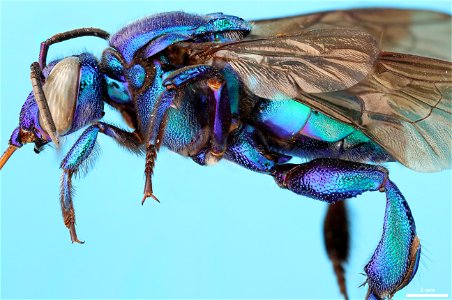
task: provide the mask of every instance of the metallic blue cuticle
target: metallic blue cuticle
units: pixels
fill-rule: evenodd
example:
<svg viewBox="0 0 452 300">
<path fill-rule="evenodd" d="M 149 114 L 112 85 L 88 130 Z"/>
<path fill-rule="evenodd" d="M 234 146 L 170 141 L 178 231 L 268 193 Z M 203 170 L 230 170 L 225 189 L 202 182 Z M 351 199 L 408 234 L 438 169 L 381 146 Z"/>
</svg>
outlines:
<svg viewBox="0 0 452 300">
<path fill-rule="evenodd" d="M 102 57 L 101 64 L 106 74 L 110 77 L 118 80 L 123 81 L 125 80 L 124 73 L 124 67 L 121 61 L 118 57 L 120 54 L 114 49 L 108 48 L 103 52 Z"/>
<path fill-rule="evenodd" d="M 139 64 L 132 66 L 127 72 L 128 81 L 129 81 L 133 87 L 137 88 L 137 89 L 142 87 L 145 79 L 146 77 L 146 72 L 144 68 L 140 65 Z"/>
<path fill-rule="evenodd" d="M 153 109 L 151 116 L 148 134 L 149 142 L 154 145 L 158 143 L 157 139 L 159 131 L 160 131 L 162 123 L 164 122 L 164 118 L 170 106 L 173 102 L 176 95 L 176 91 L 172 89 L 173 90 L 164 90 L 158 99 Z"/>
<path fill-rule="evenodd" d="M 79 90 L 74 117 L 72 126 L 70 133 L 75 131 L 101 118 L 103 114 L 104 105 L 101 88 L 101 78 L 97 59 L 91 53 L 81 53 L 79 57 L 81 65 L 80 69 Z"/>
<path fill-rule="evenodd" d="M 380 297 L 385 297 L 396 292 L 397 288 L 408 274 L 412 278 L 416 271 L 419 259 L 420 247 L 416 253 L 414 273 L 407 274 L 411 256 L 410 254 L 412 245 L 416 235 L 416 230 L 413 218 L 409 207 L 405 199 L 396 186 L 389 179 L 385 185 L 387 199 L 383 231 L 383 235 L 370 261 L 365 267 L 365 271 L 368 277 L 369 289 L 375 294 Z"/>
<path fill-rule="evenodd" d="M 86 129 L 78 139 L 74 145 L 70 150 L 64 159 L 61 164 L 61 168 L 65 170 L 76 170 L 81 163 L 86 160 L 94 148 L 97 137 L 99 130 L 99 128 L 95 126 L 91 126 Z"/>
<path fill-rule="evenodd" d="M 169 46 L 175 43 L 191 39 L 191 37 L 188 32 L 184 33 L 168 33 L 158 37 L 146 46 L 143 52 L 143 58 L 148 58 L 160 52 Z"/>
<path fill-rule="evenodd" d="M 259 122 L 266 131 L 278 138 L 285 139 L 290 139 L 296 135 L 305 125 L 310 115 L 311 111 L 309 107 L 298 102 L 297 101 L 288 99 L 289 100 L 266 100 L 261 103 L 254 115 L 254 119 Z"/>
<path fill-rule="evenodd" d="M 50 138 L 45 131 L 41 126 L 39 122 L 39 111 L 35 99 L 33 92 L 30 93 L 26 100 L 21 109 L 19 120 L 19 128 L 35 133 L 37 137 L 46 140 L 50 140 Z"/>
<path fill-rule="evenodd" d="M 19 137 L 20 131 L 20 127 L 16 127 L 11 135 L 9 142 L 9 144 L 18 147 L 22 147 L 23 145 L 20 140 L 20 135 Z"/>
<path fill-rule="evenodd" d="M 206 24 L 196 29 L 196 34 L 199 35 L 210 33 L 229 31 L 243 31 L 248 32 L 252 29 L 250 23 L 240 18 L 233 16 L 223 15 L 211 20 Z"/>
<path fill-rule="evenodd" d="M 264 151 L 265 147 L 261 138 L 256 130 L 252 127 L 248 125 L 245 125 L 234 133 L 233 138 L 224 156 L 228 160 L 232 161 L 246 168 L 257 172 L 268 173 L 273 169 L 275 163 L 266 156 Z"/>
<path fill-rule="evenodd" d="M 126 82 L 119 81 L 111 78 L 107 76 L 103 76 L 106 84 L 108 97 L 112 101 L 119 104 L 131 104 L 132 102 L 132 98 L 129 92 L 128 87 L 128 83 Z"/>
<path fill-rule="evenodd" d="M 32 130 L 38 122 L 38 116 L 39 114 L 38 109 L 33 92 L 30 92 L 30 93 L 27 98 L 21 109 L 20 113 L 20 117 L 19 124 L 22 129 L 28 130 Z"/>
<path fill-rule="evenodd" d="M 347 161 L 323 158 L 314 160 L 304 164 L 296 165 L 287 165 L 277 166 L 272 175 L 280 186 L 302 195 L 329 202 L 334 202 L 353 197 L 368 191 L 384 190 L 386 194 L 386 208 L 383 226 L 383 235 L 370 261 L 365 267 L 365 271 L 368 277 L 369 290 L 371 297 L 378 299 L 390 297 L 410 282 L 416 272 L 420 253 L 420 242 L 416 235 L 416 230 L 414 220 L 407 202 L 395 184 L 387 178 L 387 171 L 382 167 Z"/>
<path fill-rule="evenodd" d="M 189 82 L 198 80 L 205 76 L 214 73 L 214 68 L 210 66 L 206 65 L 197 65 L 183 68 L 179 70 L 170 73 L 164 77 L 163 84 L 164 86 L 173 85 L 179 87 L 189 83 Z"/>
<path fill-rule="evenodd" d="M 231 109 L 232 122 L 236 124 L 237 120 L 239 112 L 239 91 L 240 85 L 239 87 L 240 82 L 239 81 L 238 76 L 232 68 L 228 65 L 224 68 L 223 68 L 221 72 L 223 77 L 227 83 L 228 96 L 231 108 Z"/>
<path fill-rule="evenodd" d="M 155 78 L 151 86 L 141 93 L 137 95 L 136 99 L 137 115 L 141 132 L 147 133 L 151 115 L 156 102 L 159 97 L 166 89 L 162 83 L 162 77 L 164 73 L 160 64 L 158 61 L 154 61 L 155 73 Z"/>
<path fill-rule="evenodd" d="M 361 194 L 367 191 L 373 191 L 378 190 L 387 175 L 388 174 L 378 167 L 357 163 L 331 159 L 317 159 L 307 163 L 295 166 L 291 169 L 284 170 L 280 171 L 287 174 L 285 182 L 280 184 L 287 187 L 290 190 L 298 194 L 303 195 L 331 203 L 340 200 L 351 198 Z"/>
<path fill-rule="evenodd" d="M 200 26 L 206 22 L 205 17 L 197 15 L 180 12 L 171 12 L 167 13 L 163 13 L 151 16 L 130 24 L 110 37 L 110 45 L 117 49 L 122 55 L 127 63 L 131 62 L 137 50 L 158 37 L 168 33 L 174 33 L 178 32 L 183 33 L 187 33 Z"/>
<path fill-rule="evenodd" d="M 305 125 L 301 131 L 301 134 L 316 139 L 328 142 L 336 142 L 344 138 L 356 130 L 351 126 L 338 121 L 322 113 L 315 111 L 313 111 Z"/>
</svg>

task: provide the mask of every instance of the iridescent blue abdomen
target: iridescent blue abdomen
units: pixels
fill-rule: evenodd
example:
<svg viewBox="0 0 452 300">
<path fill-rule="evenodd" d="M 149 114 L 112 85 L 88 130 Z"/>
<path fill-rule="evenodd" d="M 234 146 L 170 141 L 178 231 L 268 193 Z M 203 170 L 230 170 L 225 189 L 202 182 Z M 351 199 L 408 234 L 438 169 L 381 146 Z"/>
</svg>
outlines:
<svg viewBox="0 0 452 300">
<path fill-rule="evenodd" d="M 295 100 L 262 100 L 255 111 L 252 119 L 257 122 L 256 126 L 278 139 L 285 140 L 289 140 L 301 135 L 314 139 L 331 143 L 340 141 L 355 131 L 356 131 L 352 126 L 342 123 L 324 114 L 313 110 L 307 106 Z"/>
</svg>

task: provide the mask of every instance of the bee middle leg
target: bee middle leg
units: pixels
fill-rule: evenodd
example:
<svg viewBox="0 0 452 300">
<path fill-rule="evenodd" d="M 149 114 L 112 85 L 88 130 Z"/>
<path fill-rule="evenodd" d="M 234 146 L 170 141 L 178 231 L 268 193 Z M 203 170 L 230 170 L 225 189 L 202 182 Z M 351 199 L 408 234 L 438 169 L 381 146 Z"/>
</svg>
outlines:
<svg viewBox="0 0 452 300">
<path fill-rule="evenodd" d="M 173 102 L 179 92 L 186 86 L 191 83 L 198 82 L 204 82 L 205 93 L 207 96 L 208 125 L 210 138 L 210 143 L 195 156 L 193 160 L 202 165 L 221 159 L 225 152 L 227 147 L 227 139 L 230 132 L 236 128 L 236 120 L 238 113 L 238 107 L 236 102 L 238 101 L 238 90 L 229 84 L 223 77 L 233 80 L 228 72 L 223 73 L 208 65 L 194 65 L 182 68 L 173 72 L 166 77 L 163 84 L 167 89 L 159 97 L 157 102 L 154 106 L 153 113 L 153 118 L 150 125 L 151 131 L 150 137 L 146 147 L 145 180 L 144 194 L 142 200 L 142 205 L 150 197 L 157 201 L 159 201 L 153 193 L 152 182 L 152 178 L 153 170 L 167 120 L 167 111 L 170 106 L 174 106 Z"/>
<path fill-rule="evenodd" d="M 269 174 L 277 164 L 284 163 L 288 161 L 291 157 L 271 152 L 265 143 L 265 140 L 260 132 L 252 126 L 242 122 L 239 126 L 230 133 L 227 142 L 227 148 L 224 154 L 224 158 L 250 170 L 261 173 Z M 192 159 L 199 163 L 195 158 Z"/>
<path fill-rule="evenodd" d="M 93 152 L 99 131 L 113 138 L 120 144 L 131 151 L 136 152 L 140 152 L 142 142 L 140 137 L 134 133 L 128 132 L 111 125 L 102 122 L 98 122 L 88 127 L 82 134 L 71 148 L 61 163 L 61 168 L 63 171 L 61 182 L 60 202 L 64 223 L 69 230 L 72 243 L 84 243 L 78 239 L 75 227 L 75 213 L 73 203 L 73 191 L 72 176 L 82 170 L 86 171 L 89 167 L 91 159 L 95 156 Z"/>
<path fill-rule="evenodd" d="M 331 204 L 328 207 L 327 213 L 325 217 L 323 231 L 324 229 L 324 242 L 327 253 L 333 265 L 333 269 L 335 273 L 340 290 L 345 299 L 349 299 L 346 288 L 345 273 L 344 264 L 348 261 L 350 240 L 349 229 L 349 223 L 346 204 L 346 201 L 338 201 Z"/>
</svg>

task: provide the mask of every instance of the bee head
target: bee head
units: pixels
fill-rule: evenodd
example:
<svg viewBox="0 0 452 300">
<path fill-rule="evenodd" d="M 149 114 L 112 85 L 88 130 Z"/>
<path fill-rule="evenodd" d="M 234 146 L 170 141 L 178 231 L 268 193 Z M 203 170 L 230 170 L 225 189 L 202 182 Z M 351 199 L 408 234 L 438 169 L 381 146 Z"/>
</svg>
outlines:
<svg viewBox="0 0 452 300">
<path fill-rule="evenodd" d="M 94 56 L 88 53 L 83 53 L 79 55 L 72 56 L 50 62 L 42 71 L 42 88 L 38 88 L 38 92 L 33 88 L 22 107 L 19 118 L 19 125 L 13 132 L 9 141 L 11 154 L 7 157 L 3 155 L 0 160 L 0 169 L 15 149 L 22 147 L 25 143 L 35 143 L 35 152 L 39 153 L 44 145 L 53 140 L 55 143 L 55 137 L 67 135 L 103 117 L 103 101 L 101 89 L 101 82 L 98 63 Z M 43 111 L 41 107 L 43 101 L 47 109 Z M 54 132 L 50 132 L 49 128 L 54 128 Z"/>
</svg>

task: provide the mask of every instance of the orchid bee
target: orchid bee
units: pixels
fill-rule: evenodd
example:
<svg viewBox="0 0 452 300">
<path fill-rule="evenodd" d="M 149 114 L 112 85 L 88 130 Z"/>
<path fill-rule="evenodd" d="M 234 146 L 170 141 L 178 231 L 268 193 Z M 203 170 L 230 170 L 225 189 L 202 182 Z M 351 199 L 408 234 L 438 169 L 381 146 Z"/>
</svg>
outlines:
<svg viewBox="0 0 452 300">
<path fill-rule="evenodd" d="M 161 13 L 138 20 L 111 34 L 98 28 L 82 28 L 56 34 L 42 43 L 38 61 L 30 66 L 32 89 L 20 112 L 19 125 L 11 134 L 9 146 L 0 159 L 0 170 L 16 150 L 28 143 L 34 143 L 34 149 L 38 154 L 48 142 L 59 146 L 61 137 L 75 133 L 80 136 L 61 162 L 62 175 L 60 201 L 64 223 L 69 231 L 72 242 L 82 243 L 76 233 L 73 200 L 73 176 L 85 168 L 92 158 L 99 133 L 106 135 L 131 152 L 142 154 L 145 177 L 142 205 L 148 197 L 160 201 L 154 194 L 151 180 L 159 148 L 163 147 L 188 158 L 202 166 L 212 165 L 224 159 L 252 171 L 272 177 L 278 187 L 309 198 L 330 204 L 324 226 L 325 244 L 344 298 L 348 298 L 343 265 L 348 258 L 349 234 L 345 200 L 372 191 L 386 193 L 386 208 L 381 239 L 364 269 L 368 288 L 366 299 L 391 298 L 414 279 L 420 261 L 421 247 L 412 213 L 407 200 L 390 177 L 384 163 L 397 162 L 418 172 L 435 172 L 451 168 L 452 114 L 452 64 L 450 60 L 451 16 L 437 12 L 389 9 L 356 10 L 326 12 L 276 19 L 252 21 L 221 13 L 199 15 L 182 12 Z M 47 53 L 50 45 L 85 36 L 97 37 L 109 42 L 100 59 L 87 52 L 47 62 Z M 432 21 L 438 28 L 435 46 L 428 45 L 421 31 L 409 29 Z M 105 103 L 120 112 L 127 130 L 103 121 Z M 406 37 L 410 34 L 417 34 L 407 46 Z"/>
</svg>

